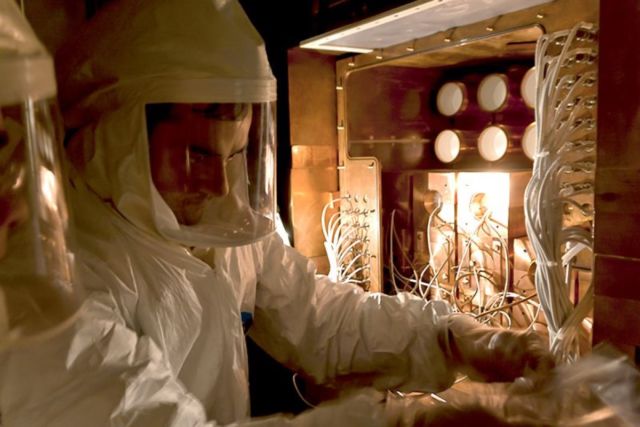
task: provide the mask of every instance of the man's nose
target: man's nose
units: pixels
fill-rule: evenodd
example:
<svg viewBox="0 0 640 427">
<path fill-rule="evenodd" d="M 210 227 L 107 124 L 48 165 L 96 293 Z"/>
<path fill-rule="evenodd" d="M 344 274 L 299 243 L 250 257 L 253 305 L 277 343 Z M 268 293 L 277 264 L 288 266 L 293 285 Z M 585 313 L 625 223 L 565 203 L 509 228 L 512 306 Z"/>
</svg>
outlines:
<svg viewBox="0 0 640 427">
<path fill-rule="evenodd" d="M 221 157 L 215 157 L 211 163 L 211 165 L 205 175 L 201 177 L 198 181 L 199 186 L 198 190 L 214 197 L 221 197 L 226 196 L 229 192 L 229 185 L 226 161 Z"/>
</svg>

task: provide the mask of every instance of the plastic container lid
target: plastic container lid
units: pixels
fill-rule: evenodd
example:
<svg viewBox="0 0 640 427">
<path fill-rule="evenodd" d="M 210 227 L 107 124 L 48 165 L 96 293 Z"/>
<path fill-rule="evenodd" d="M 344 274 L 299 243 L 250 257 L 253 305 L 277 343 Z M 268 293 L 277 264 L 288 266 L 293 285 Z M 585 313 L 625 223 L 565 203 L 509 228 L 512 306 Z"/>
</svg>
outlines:
<svg viewBox="0 0 640 427">
<path fill-rule="evenodd" d="M 478 139 L 478 149 L 481 157 L 488 161 L 496 161 L 502 158 L 506 154 L 509 143 L 509 137 L 506 131 L 502 128 L 498 126 L 489 126 L 483 130 Z"/>
<path fill-rule="evenodd" d="M 459 135 L 455 131 L 449 130 L 442 130 L 437 136 L 435 142 L 435 153 L 437 158 L 444 163 L 449 163 L 455 160 L 458 156 L 460 152 L 461 143 Z"/>
<path fill-rule="evenodd" d="M 508 94 L 507 77 L 501 74 L 490 74 L 482 80 L 478 88 L 478 92 L 477 96 L 479 105 L 482 110 L 490 112 L 499 111 L 506 103 Z"/>
<path fill-rule="evenodd" d="M 522 148 L 525 154 L 529 159 L 534 160 L 535 153 L 537 144 L 537 129 L 536 124 L 537 123 L 533 122 L 527 126 L 522 137 Z"/>
<path fill-rule="evenodd" d="M 460 82 L 447 82 L 438 90 L 436 102 L 438 111 L 445 116 L 452 116 L 462 111 L 464 104 L 466 90 L 464 84 Z"/>
<path fill-rule="evenodd" d="M 523 77 L 521 82 L 520 87 L 521 96 L 526 105 L 531 108 L 535 108 L 536 99 L 537 81 L 537 74 L 534 66 L 527 71 Z"/>
</svg>

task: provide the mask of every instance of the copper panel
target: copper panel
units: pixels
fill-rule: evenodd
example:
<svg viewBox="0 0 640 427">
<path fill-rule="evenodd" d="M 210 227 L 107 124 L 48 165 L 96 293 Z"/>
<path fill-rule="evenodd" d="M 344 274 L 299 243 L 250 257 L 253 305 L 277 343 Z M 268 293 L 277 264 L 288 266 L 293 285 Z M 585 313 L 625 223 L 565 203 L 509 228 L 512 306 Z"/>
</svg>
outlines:
<svg viewBox="0 0 640 427">
<path fill-rule="evenodd" d="M 337 171 L 335 167 L 337 163 L 336 105 L 335 82 L 335 58 L 300 49 L 291 49 L 288 53 L 289 68 L 288 73 L 290 125 L 290 138 L 292 147 L 291 196 L 290 207 L 294 246 L 306 256 L 315 257 L 318 265 L 327 265 L 318 259 L 326 256 L 324 249 L 324 238 L 321 228 L 321 215 L 323 207 L 331 198 L 331 192 L 337 190 Z"/>
<path fill-rule="evenodd" d="M 600 29 L 599 37 L 600 43 L 599 59 L 598 128 L 598 170 L 611 168 L 623 170 L 637 171 L 640 166 L 640 105 L 638 101 L 640 96 L 640 57 L 637 53 L 637 42 L 640 38 L 640 13 L 637 0 L 618 0 L 614 2 L 601 1 Z M 629 185 L 618 198 L 630 202 L 634 201 L 633 197 L 625 197 L 628 190 L 634 191 L 636 187 Z M 606 184 L 607 178 L 603 177 Z"/>
<path fill-rule="evenodd" d="M 337 147 L 332 145 L 295 145 L 291 147 L 292 155 L 292 169 L 319 167 L 335 167 L 337 164 Z"/>
<path fill-rule="evenodd" d="M 429 137 L 433 127 L 440 126 L 446 123 L 446 119 L 436 113 L 429 107 L 430 89 L 441 76 L 441 70 L 426 70 L 403 67 L 380 66 L 350 73 L 343 83 L 347 98 L 348 127 L 349 141 L 361 143 L 381 141 L 398 144 L 417 143 Z"/>
<path fill-rule="evenodd" d="M 336 123 L 335 66 L 335 58 L 317 53 L 295 48 L 289 50 L 288 55 L 290 130 L 291 145 L 325 145 L 336 146 Z"/>
<path fill-rule="evenodd" d="M 382 291 L 382 269 L 381 230 L 380 215 L 381 211 L 380 200 L 381 188 L 379 166 L 376 158 L 355 160 L 347 159 L 339 167 L 340 193 L 342 197 L 349 197 L 357 199 L 360 207 L 369 211 L 366 237 L 369 241 L 370 265 L 368 290 L 375 292 Z"/>
<path fill-rule="evenodd" d="M 640 301 L 621 298 L 616 298 L 600 295 L 596 295 L 594 301 L 594 311 L 593 340 L 594 345 L 600 342 L 604 341 L 612 343 L 633 346 L 638 346 L 640 343 L 640 328 L 636 326 L 640 324 Z M 606 321 L 599 321 L 599 319 L 606 319 Z"/>
<path fill-rule="evenodd" d="M 321 217 L 324 206 L 329 203 L 333 196 L 332 192 L 292 192 L 291 206 L 293 230 L 293 237 L 296 249 L 304 255 L 311 257 L 325 256 L 324 244 L 324 240 L 321 227 Z"/>
<path fill-rule="evenodd" d="M 598 148 L 597 157 L 594 236 L 596 253 L 594 275 L 595 294 L 594 321 L 594 342 L 607 341 L 617 344 L 630 353 L 640 345 L 640 294 L 635 280 L 640 272 L 640 246 L 637 242 L 637 237 L 640 233 L 640 195 L 638 190 L 640 182 L 640 92 L 640 58 L 636 53 L 636 44 L 640 37 L 640 16 L 637 0 L 620 0 L 615 2 L 601 1 L 598 112 Z"/>
<path fill-rule="evenodd" d="M 345 87 L 348 94 L 347 114 L 349 118 L 347 129 L 349 137 L 347 154 L 351 157 L 377 157 L 384 171 L 435 170 L 497 171 L 529 170 L 533 164 L 523 153 L 520 147 L 520 138 L 525 126 L 511 126 L 512 146 L 502 159 L 491 162 L 484 160 L 475 149 L 477 137 L 485 127 L 494 124 L 504 125 L 507 120 L 499 114 L 481 113 L 452 118 L 439 114 L 434 107 L 437 92 L 443 83 L 464 72 L 460 69 L 430 69 L 430 74 L 416 73 L 412 69 L 396 68 L 391 72 L 386 66 L 352 74 Z M 469 136 L 469 147 L 452 163 L 442 163 L 434 154 L 434 142 L 439 132 L 446 129 L 464 132 Z M 480 68 L 467 66 L 464 70 L 475 74 L 508 67 L 507 63 L 493 63 Z M 526 117 L 520 121 L 528 124 L 534 120 L 533 110 L 517 111 L 519 116 Z M 530 66 L 532 61 L 520 63 L 524 66 Z"/>
<path fill-rule="evenodd" d="M 520 139 L 525 127 L 534 120 L 533 109 L 515 107 L 499 113 L 490 113 L 479 110 L 474 102 L 469 102 L 469 110 L 460 116 L 447 117 L 439 113 L 435 107 L 438 90 L 444 83 L 457 80 L 467 83 L 471 92 L 482 76 L 494 72 L 512 72 L 516 69 L 527 69 L 533 65 L 533 58 L 507 61 L 494 58 L 483 64 L 466 64 L 459 67 L 421 69 L 383 65 L 349 73 L 342 90 L 348 94 L 346 105 L 348 144 L 348 155 L 352 157 L 377 157 L 384 171 L 423 170 L 490 170 L 501 171 L 530 169 L 533 163 L 525 157 L 520 147 Z M 482 159 L 475 148 L 477 137 L 484 128 L 493 124 L 498 124 L 508 130 L 511 137 L 511 144 L 505 157 L 497 161 L 491 162 Z M 469 147 L 454 162 L 447 164 L 440 162 L 435 155 L 433 145 L 438 133 L 445 129 L 453 129 L 466 133 Z M 518 79 L 513 76 L 512 83 Z"/>
<path fill-rule="evenodd" d="M 634 43 L 640 36 L 640 17 L 637 0 L 621 0 L 614 3 L 616 7 L 602 8 L 600 16 L 600 46 L 598 108 L 598 163 L 596 172 L 595 221 L 595 267 L 594 342 L 607 341 L 614 343 L 630 353 L 640 345 L 640 295 L 635 282 L 640 272 L 640 248 L 635 239 L 640 231 L 640 102 L 640 58 L 637 54 Z"/>
<path fill-rule="evenodd" d="M 640 259 L 622 258 L 614 257 L 600 254 L 596 254 L 595 259 L 594 272 L 598 280 L 595 292 L 596 296 L 603 296 L 640 301 L 640 286 L 635 285 L 636 279 L 640 277 Z"/>
<path fill-rule="evenodd" d="M 338 190 L 338 175 L 335 167 L 330 167 L 328 168 L 315 168 L 293 169 L 291 171 L 291 193 L 333 192 Z"/>
<path fill-rule="evenodd" d="M 597 214 L 595 218 L 595 252 L 599 253 L 640 258 L 640 245 L 633 239 L 628 236 L 640 233 L 640 164 L 637 168 L 629 167 L 606 167 L 607 155 L 603 154 L 605 166 L 601 166 L 600 152 L 606 153 L 609 142 L 606 136 L 606 124 L 601 124 L 599 128 L 598 155 L 598 165 L 596 173 L 596 186 L 595 207 Z M 633 158 L 636 145 L 640 145 L 640 141 L 627 139 L 629 152 L 628 157 Z M 619 110 L 620 115 L 625 114 Z M 613 151 L 617 150 L 613 146 Z"/>
</svg>

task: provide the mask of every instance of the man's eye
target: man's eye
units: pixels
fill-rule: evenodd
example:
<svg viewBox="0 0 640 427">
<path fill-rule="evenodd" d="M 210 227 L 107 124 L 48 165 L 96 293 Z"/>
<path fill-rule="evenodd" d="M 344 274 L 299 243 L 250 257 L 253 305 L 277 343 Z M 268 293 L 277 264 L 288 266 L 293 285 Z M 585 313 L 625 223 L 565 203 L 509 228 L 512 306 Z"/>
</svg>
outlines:
<svg viewBox="0 0 640 427">
<path fill-rule="evenodd" d="M 231 154 L 227 159 L 227 161 L 231 160 L 235 158 L 239 155 L 245 152 L 245 148 L 243 148 Z"/>
<path fill-rule="evenodd" d="M 198 162 L 207 160 L 215 156 L 215 155 L 208 150 L 201 148 L 202 147 L 191 146 L 189 149 L 189 158 L 191 162 Z"/>
</svg>

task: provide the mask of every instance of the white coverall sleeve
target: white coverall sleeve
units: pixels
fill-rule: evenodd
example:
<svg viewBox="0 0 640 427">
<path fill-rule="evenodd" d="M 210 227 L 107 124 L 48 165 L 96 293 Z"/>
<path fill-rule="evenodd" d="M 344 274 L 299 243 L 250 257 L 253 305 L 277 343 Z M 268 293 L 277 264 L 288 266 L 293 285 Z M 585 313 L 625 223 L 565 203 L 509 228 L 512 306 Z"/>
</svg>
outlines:
<svg viewBox="0 0 640 427">
<path fill-rule="evenodd" d="M 87 298 L 76 318 L 62 330 L 37 342 L 7 350 L 1 357 L 1 381 L 0 407 L 3 425 L 16 427 L 99 426 L 206 426 L 203 406 L 178 382 L 157 346 L 148 337 L 140 336 L 126 327 L 114 300 L 108 292 L 91 292 Z M 100 280 L 96 275 L 90 279 Z"/>
<path fill-rule="evenodd" d="M 71 324 L 43 339 L 25 346 L 8 349 L 0 355 L 0 425 L 15 427 L 123 426 L 132 427 L 213 427 L 219 425 L 212 421 L 208 422 L 202 404 L 177 380 L 163 354 L 150 338 L 138 335 L 126 326 L 118 306 L 108 291 L 94 291 L 89 294 L 78 315 Z M 362 394 L 308 411 L 296 417 L 280 415 L 240 421 L 232 426 L 260 427 L 283 426 L 300 427 L 331 426 L 340 427 L 391 425 L 387 410 L 378 395 Z M 99 280 L 97 275 L 93 274 L 92 280 Z M 102 277 L 109 272 L 100 271 Z M 107 279 L 117 280 L 114 276 Z"/>
<path fill-rule="evenodd" d="M 406 294 L 391 296 L 365 292 L 357 286 L 334 283 L 326 277 L 316 275 L 313 263 L 293 249 L 283 245 L 276 239 L 269 239 L 264 242 L 264 264 L 257 288 L 255 319 L 250 331 L 251 337 L 277 360 L 291 368 L 303 371 L 320 384 L 340 381 L 345 375 L 349 381 L 356 379 L 380 389 L 397 389 L 407 391 L 436 391 L 448 388 L 454 380 L 455 368 L 440 340 L 438 324 L 451 313 L 449 306 L 442 302 L 427 302 Z"/>
</svg>

